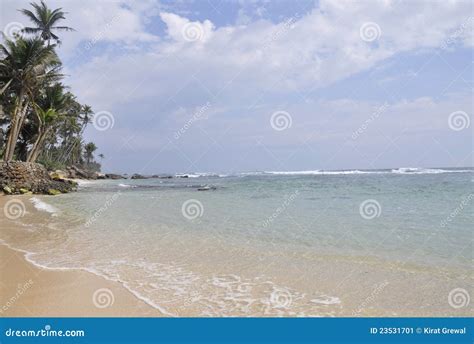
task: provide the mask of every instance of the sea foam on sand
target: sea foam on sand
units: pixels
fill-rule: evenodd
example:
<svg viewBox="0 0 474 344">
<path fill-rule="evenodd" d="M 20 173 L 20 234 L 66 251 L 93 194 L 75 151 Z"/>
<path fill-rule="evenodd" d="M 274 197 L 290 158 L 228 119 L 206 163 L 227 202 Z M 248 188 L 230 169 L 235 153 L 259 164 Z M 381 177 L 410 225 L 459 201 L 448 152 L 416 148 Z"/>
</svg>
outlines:
<svg viewBox="0 0 474 344">
<path fill-rule="evenodd" d="M 39 198 L 34 197 L 29 200 L 33 203 L 34 207 L 40 211 L 42 211 L 47 212 L 52 214 L 52 216 L 57 216 L 57 215 L 59 212 L 59 210 L 55 207 L 54 206 L 39 199 Z"/>
</svg>

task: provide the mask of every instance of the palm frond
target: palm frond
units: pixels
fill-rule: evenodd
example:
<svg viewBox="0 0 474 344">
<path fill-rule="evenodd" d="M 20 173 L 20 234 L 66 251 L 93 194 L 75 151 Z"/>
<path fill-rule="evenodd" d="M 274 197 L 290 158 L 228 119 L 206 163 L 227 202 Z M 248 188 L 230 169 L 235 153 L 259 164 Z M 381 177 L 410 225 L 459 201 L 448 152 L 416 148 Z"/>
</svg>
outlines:
<svg viewBox="0 0 474 344">
<path fill-rule="evenodd" d="M 21 31 L 29 34 L 33 34 L 43 31 L 40 28 L 26 27 L 21 30 Z"/>
<path fill-rule="evenodd" d="M 74 31 L 76 30 L 70 27 L 64 26 L 55 26 L 51 28 L 54 29 L 59 30 L 70 31 Z"/>
<path fill-rule="evenodd" d="M 39 26 L 40 24 L 41 26 L 41 22 L 34 13 L 29 10 L 25 9 L 18 10 L 29 18 L 32 22 Z"/>
</svg>

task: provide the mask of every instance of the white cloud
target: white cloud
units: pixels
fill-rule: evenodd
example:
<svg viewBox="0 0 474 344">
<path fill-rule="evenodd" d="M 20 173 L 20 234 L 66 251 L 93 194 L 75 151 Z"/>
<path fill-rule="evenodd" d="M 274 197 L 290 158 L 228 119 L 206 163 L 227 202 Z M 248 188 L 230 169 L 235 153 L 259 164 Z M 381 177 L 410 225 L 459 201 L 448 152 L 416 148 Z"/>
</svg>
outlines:
<svg viewBox="0 0 474 344">
<path fill-rule="evenodd" d="M 162 12 L 160 16 L 167 26 L 169 39 L 150 44 L 151 53 L 131 52 L 126 57 L 113 51 L 74 70 L 72 82 L 80 88 L 78 92 L 97 93 L 111 92 L 115 99 L 117 90 L 106 86 L 111 78 L 122 84 L 136 86 L 145 79 L 149 89 L 168 98 L 179 91 L 192 76 L 198 79 L 212 94 L 231 98 L 238 94 L 241 102 L 250 102 L 255 94 L 263 91 L 279 93 L 322 87 L 375 66 L 381 61 L 398 53 L 415 49 L 432 48 L 439 46 L 462 24 L 469 9 L 468 2 L 400 2 L 396 1 L 364 2 L 335 2 L 321 1 L 320 7 L 305 15 L 301 14 L 277 24 L 262 20 L 243 26 L 222 27 L 216 28 L 209 20 L 194 22 L 172 13 Z M 145 41 L 154 39 L 138 29 L 141 25 L 135 22 L 138 14 L 133 15 L 128 10 L 127 23 L 123 34 L 107 33 L 107 39 L 141 39 Z M 359 35 L 359 27 L 366 21 L 377 22 L 381 29 L 381 36 L 375 43 L 364 42 Z M 182 30 L 191 23 L 198 32 L 198 41 L 185 40 Z M 108 78 L 101 79 L 106 83 L 96 82 L 98 71 L 107 71 Z M 109 18 L 115 12 L 109 9 Z M 133 72 L 126 70 L 133 66 Z M 233 93 L 227 95 L 225 89 Z M 99 19 L 88 19 L 95 22 Z"/>
<path fill-rule="evenodd" d="M 188 20 L 188 19 L 172 13 L 162 12 L 160 15 L 161 19 L 166 23 L 168 35 L 173 39 L 178 42 L 205 42 L 211 39 L 212 33 L 215 26 L 211 21 L 207 20 L 203 22 L 195 21 L 195 22 Z"/>
</svg>

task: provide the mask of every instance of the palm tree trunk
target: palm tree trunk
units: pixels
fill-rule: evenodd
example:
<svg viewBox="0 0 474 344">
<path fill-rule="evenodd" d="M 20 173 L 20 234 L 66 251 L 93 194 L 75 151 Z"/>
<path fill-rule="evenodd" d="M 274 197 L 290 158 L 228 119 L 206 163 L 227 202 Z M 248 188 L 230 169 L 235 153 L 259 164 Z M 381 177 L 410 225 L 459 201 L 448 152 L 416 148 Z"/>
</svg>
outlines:
<svg viewBox="0 0 474 344">
<path fill-rule="evenodd" d="M 32 148 L 29 153 L 27 158 L 27 162 L 35 162 L 41 151 L 44 141 L 45 137 L 46 139 L 47 130 L 44 130 L 41 126 L 39 129 L 38 136 Z"/>
<path fill-rule="evenodd" d="M 12 142 L 12 137 L 13 139 L 15 129 L 14 128 L 17 118 L 18 108 L 19 110 L 20 104 L 19 99 L 17 99 L 17 104 L 14 109 L 11 119 L 10 129 L 8 133 L 5 149 L 4 154 L 4 161 L 6 161 L 7 162 L 11 160 L 10 153 L 9 153 L 11 149 L 10 149 Z"/>
<path fill-rule="evenodd" d="M 22 91 L 18 98 L 16 106 L 12 116 L 10 129 L 6 145 L 4 156 L 4 161 L 8 162 L 12 160 L 13 158 L 16 145 L 20 130 L 23 124 L 24 118 L 24 114 L 26 114 L 27 104 L 23 104 L 23 100 L 24 96 Z"/>
</svg>

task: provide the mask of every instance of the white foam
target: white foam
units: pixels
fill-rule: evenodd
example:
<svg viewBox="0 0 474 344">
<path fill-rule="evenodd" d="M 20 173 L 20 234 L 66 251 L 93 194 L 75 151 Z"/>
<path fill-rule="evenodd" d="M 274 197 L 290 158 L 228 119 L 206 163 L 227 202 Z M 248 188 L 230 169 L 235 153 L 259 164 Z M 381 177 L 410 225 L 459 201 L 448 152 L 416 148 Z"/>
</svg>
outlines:
<svg viewBox="0 0 474 344">
<path fill-rule="evenodd" d="M 77 185 L 81 187 L 86 186 L 92 184 L 96 183 L 95 182 L 90 180 L 78 179 L 73 179 L 77 184 Z"/>
<path fill-rule="evenodd" d="M 187 178 L 185 177 L 190 178 L 198 178 L 202 176 L 203 175 L 197 174 L 177 174 L 176 177 L 181 178 Z"/>
<path fill-rule="evenodd" d="M 123 184 L 121 183 L 117 185 L 120 187 L 126 188 L 130 188 L 135 187 L 137 186 L 133 186 L 128 184 Z"/>
<path fill-rule="evenodd" d="M 311 299 L 311 302 L 314 303 L 328 305 L 336 304 L 340 304 L 341 302 L 341 300 L 337 297 L 325 295 L 321 295 L 321 296 L 315 299 Z"/>
<path fill-rule="evenodd" d="M 34 197 L 29 200 L 33 203 L 34 206 L 37 210 L 46 212 L 50 213 L 54 216 L 57 216 L 58 212 L 59 214 L 59 209 L 58 209 L 52 205 L 41 200 L 38 198 Z"/>
<path fill-rule="evenodd" d="M 366 170 L 360 170 L 356 169 L 352 170 L 310 170 L 288 171 L 265 171 L 243 172 L 235 174 L 218 174 L 209 172 L 203 173 L 176 174 L 176 177 L 186 177 L 190 178 L 209 177 L 221 177 L 221 178 L 233 176 L 282 176 L 315 175 L 355 175 L 362 174 L 360 175 L 383 174 L 425 174 L 448 173 L 474 173 L 474 170 L 437 169 L 433 168 L 407 167 L 402 167 L 394 169 Z"/>
<path fill-rule="evenodd" d="M 424 168 L 402 167 L 400 168 L 391 170 L 391 173 L 398 174 L 430 174 L 451 173 L 463 173 L 474 172 L 474 170 L 450 170 L 440 169 Z"/>
<path fill-rule="evenodd" d="M 0 238 L 0 243 L 4 244 L 12 249 L 23 253 L 27 261 L 40 269 L 62 271 L 83 270 L 110 281 L 120 283 L 124 288 L 138 299 L 161 312 L 164 316 L 175 317 L 179 315 L 171 312 L 148 295 L 147 289 L 160 290 L 167 292 L 178 298 L 189 296 L 191 301 L 201 306 L 200 316 L 234 316 L 238 314 L 245 316 L 257 314 L 263 310 L 265 316 L 309 316 L 304 306 L 305 294 L 286 288 L 278 286 L 269 280 L 253 279 L 245 279 L 237 275 L 215 275 L 202 281 L 200 276 L 176 266 L 167 266 L 162 264 L 141 262 L 129 263 L 121 259 L 108 262 L 106 266 L 91 266 L 87 267 L 75 266 L 64 267 L 41 263 L 36 258 L 36 253 L 13 247 Z M 141 280 L 131 282 L 122 279 L 116 267 L 127 265 L 137 268 L 143 268 L 147 275 L 153 278 L 153 283 Z M 327 305 L 341 304 L 339 298 L 322 294 L 315 299 L 311 300 L 312 303 Z M 320 316 L 319 314 L 310 316 Z"/>
<path fill-rule="evenodd" d="M 405 167 L 401 167 L 401 168 L 389 170 L 342 170 L 338 171 L 314 170 L 292 171 L 274 171 L 256 172 L 252 172 L 242 173 L 242 175 L 280 175 L 284 176 L 293 175 L 341 175 L 374 174 L 428 174 L 451 173 L 474 173 L 474 170 L 448 170 L 444 169 L 424 168 Z"/>
<path fill-rule="evenodd" d="M 386 173 L 388 172 L 380 171 L 368 171 L 354 170 L 334 171 L 314 170 L 310 170 L 308 171 L 268 171 L 264 172 L 265 174 L 276 175 L 337 175 L 360 174 L 379 174 Z"/>
<path fill-rule="evenodd" d="M 175 177 L 186 177 L 190 178 L 209 177 L 219 177 L 221 178 L 230 176 L 227 174 L 219 174 L 211 172 L 197 172 L 195 173 L 190 173 L 176 174 Z"/>
<path fill-rule="evenodd" d="M 0 243 L 15 251 L 20 252 L 24 255 L 26 261 L 27 261 L 37 268 L 45 270 L 58 271 L 72 271 L 76 270 L 88 272 L 112 282 L 117 282 L 119 283 L 134 296 L 139 299 L 161 312 L 164 316 L 176 317 L 176 315 L 165 310 L 165 309 L 148 298 L 145 297 L 138 292 L 134 290 L 125 282 L 119 279 L 109 278 L 111 277 L 107 276 L 95 269 L 83 267 L 53 267 L 39 263 L 33 259 L 35 253 L 22 249 L 14 247 L 6 242 L 0 238 Z"/>
</svg>

